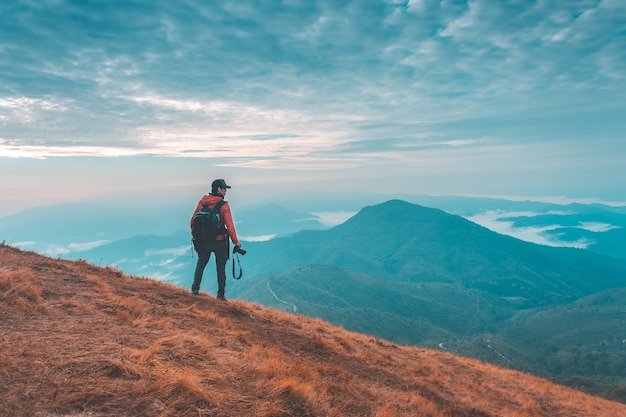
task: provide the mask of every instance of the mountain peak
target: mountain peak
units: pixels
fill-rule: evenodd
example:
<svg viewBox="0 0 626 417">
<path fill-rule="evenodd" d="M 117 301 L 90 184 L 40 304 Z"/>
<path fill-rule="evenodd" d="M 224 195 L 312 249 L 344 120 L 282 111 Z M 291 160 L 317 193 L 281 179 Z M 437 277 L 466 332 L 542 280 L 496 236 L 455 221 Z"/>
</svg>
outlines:
<svg viewBox="0 0 626 417">
<path fill-rule="evenodd" d="M 364 207 L 354 216 L 346 221 L 344 224 L 351 228 L 358 227 L 360 225 L 377 228 L 373 232 L 384 232 L 384 228 L 388 228 L 403 222 L 409 222 L 413 223 L 426 221 L 430 222 L 455 217 L 446 213 L 439 209 L 429 208 L 397 199 L 393 199 L 376 205 Z"/>
<path fill-rule="evenodd" d="M 243 302 L 221 302 L 207 295 L 192 296 L 188 291 L 152 280 L 132 278 L 110 268 L 99 268 L 82 261 L 60 261 L 0 244 L 0 318 L 0 361 L 2 367 L 0 415 L 58 417 L 81 414 L 96 417 L 127 415 L 140 416 L 173 416 L 192 415 L 215 416 L 413 416 L 423 413 L 436 417 L 447 415 L 592 416 L 626 415 L 626 406 L 597 398 L 524 374 L 435 351 L 406 347 L 336 328 L 322 321 L 283 313 Z"/>
<path fill-rule="evenodd" d="M 392 199 L 376 205 L 366 207 L 362 210 L 382 210 L 383 212 L 390 211 L 396 212 L 397 211 L 401 211 L 418 212 L 423 214 L 428 213 L 435 215 L 436 213 L 440 215 L 445 214 L 442 210 L 423 206 L 413 203 L 408 202 L 404 200 L 398 199 Z"/>
</svg>

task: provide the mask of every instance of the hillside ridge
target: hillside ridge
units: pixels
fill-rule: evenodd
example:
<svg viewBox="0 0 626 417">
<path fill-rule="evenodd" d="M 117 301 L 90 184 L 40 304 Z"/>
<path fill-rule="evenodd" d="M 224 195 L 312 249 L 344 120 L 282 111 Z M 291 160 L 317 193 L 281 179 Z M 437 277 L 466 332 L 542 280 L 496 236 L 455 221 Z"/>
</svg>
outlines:
<svg viewBox="0 0 626 417">
<path fill-rule="evenodd" d="M 56 260 L 1 244 L 0 249 L 0 365 L 0 415 L 23 417 L 188 416 L 356 416 L 389 417 L 412 416 L 586 416 L 626 416 L 626 406 L 591 396 L 525 374 L 431 350 L 402 346 L 338 328 L 320 320 L 284 313 L 249 303 L 237 301 L 222 302 L 210 296 L 193 297 L 188 291 L 150 279 L 130 277 L 112 268 L 101 268 L 83 261 Z"/>
<path fill-rule="evenodd" d="M 622 287 L 626 282 L 626 260 L 609 257 L 578 249 L 546 247 L 499 234 L 461 217 L 433 208 L 429 208 L 399 200 L 391 200 L 381 204 L 366 207 L 342 224 L 323 231 L 302 231 L 294 235 L 252 245 L 247 262 L 251 265 L 250 276 L 257 277 L 272 274 L 283 274 L 306 264 L 329 264 L 395 281 L 428 282 L 455 282 L 467 288 L 483 289 L 505 297 L 524 297 L 534 306 L 570 301 L 604 289 Z M 589 269 L 601 276 L 602 280 L 588 280 Z"/>
</svg>

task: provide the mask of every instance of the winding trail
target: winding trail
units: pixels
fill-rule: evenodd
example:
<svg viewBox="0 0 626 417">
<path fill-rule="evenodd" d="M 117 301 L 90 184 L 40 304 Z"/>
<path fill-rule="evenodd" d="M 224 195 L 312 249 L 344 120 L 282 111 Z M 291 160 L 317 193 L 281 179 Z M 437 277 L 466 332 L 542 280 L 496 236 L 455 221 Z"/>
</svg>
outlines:
<svg viewBox="0 0 626 417">
<path fill-rule="evenodd" d="M 267 282 L 267 287 L 270 292 L 277 301 L 281 303 L 285 304 L 293 308 L 293 312 L 296 313 L 297 311 L 297 306 L 294 304 L 286 302 L 280 299 L 271 288 L 269 278 Z"/>
</svg>

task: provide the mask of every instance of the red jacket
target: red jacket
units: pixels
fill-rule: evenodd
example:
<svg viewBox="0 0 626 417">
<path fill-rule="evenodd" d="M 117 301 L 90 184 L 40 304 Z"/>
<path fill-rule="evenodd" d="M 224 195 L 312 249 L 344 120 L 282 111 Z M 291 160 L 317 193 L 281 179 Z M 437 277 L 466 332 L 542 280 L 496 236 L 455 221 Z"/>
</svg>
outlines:
<svg viewBox="0 0 626 417">
<path fill-rule="evenodd" d="M 227 235 L 230 236 L 231 241 L 236 245 L 239 243 L 236 232 L 229 205 L 226 201 L 220 209 L 220 215 L 221 221 L 225 226 L 227 231 Z M 209 194 L 203 196 L 198 203 L 196 208 L 193 213 L 190 223 L 191 228 L 193 229 L 193 219 L 195 215 L 205 203 L 211 209 L 215 207 L 219 201 L 223 200 L 223 196 Z M 216 240 L 224 240 L 226 235 L 218 235 Z"/>
</svg>

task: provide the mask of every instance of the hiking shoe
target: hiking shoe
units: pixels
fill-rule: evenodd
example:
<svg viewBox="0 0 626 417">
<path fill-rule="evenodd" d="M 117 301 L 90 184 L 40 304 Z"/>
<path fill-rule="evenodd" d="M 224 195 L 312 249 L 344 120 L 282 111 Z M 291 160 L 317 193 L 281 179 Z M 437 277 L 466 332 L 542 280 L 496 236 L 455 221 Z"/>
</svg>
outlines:
<svg viewBox="0 0 626 417">
<path fill-rule="evenodd" d="M 197 290 L 192 290 L 192 295 L 199 295 L 199 291 Z"/>
<path fill-rule="evenodd" d="M 218 299 L 222 301 L 227 301 L 224 295 L 218 295 L 217 298 Z"/>
</svg>

